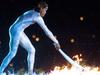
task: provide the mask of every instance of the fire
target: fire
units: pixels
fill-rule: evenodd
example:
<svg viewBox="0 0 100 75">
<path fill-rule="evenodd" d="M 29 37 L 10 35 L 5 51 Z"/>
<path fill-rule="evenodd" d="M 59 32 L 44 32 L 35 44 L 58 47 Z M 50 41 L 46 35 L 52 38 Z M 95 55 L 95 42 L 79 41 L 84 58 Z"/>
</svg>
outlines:
<svg viewBox="0 0 100 75">
<path fill-rule="evenodd" d="M 71 58 L 75 58 L 77 63 L 79 64 L 83 59 L 81 58 L 82 56 L 82 54 L 77 55 L 79 54 L 76 55 Z"/>
<path fill-rule="evenodd" d="M 34 74 L 32 75 L 100 75 L 100 67 L 99 67 L 85 66 L 87 65 L 82 66 L 85 70 L 80 69 L 80 68 L 75 66 L 75 64 L 73 67 L 73 65 L 69 67 L 69 65 L 65 65 L 61 67 L 59 66 L 55 66 L 53 70 L 52 70 L 48 73 L 44 72 L 46 71 L 40 72 L 34 72 Z M 83 62 L 82 55 L 83 54 L 78 54 L 72 57 L 75 61 L 76 62 L 79 64 L 82 64 L 79 62 Z M 12 74 L 9 75 L 13 75 L 28 75 L 26 71 L 24 74 L 22 74 L 23 72 L 23 69 L 20 69 L 22 70 L 18 72 L 20 73 Z M 5 73 L 4 75 L 6 75 Z M 22 71 L 22 72 L 21 72 L 21 71 Z"/>
<path fill-rule="evenodd" d="M 85 71 L 83 71 L 78 68 L 74 66 L 73 65 L 70 69 L 68 66 L 59 67 L 61 66 L 55 66 L 54 70 L 53 70 L 47 75 L 100 75 L 100 67 L 93 67 L 84 65 L 85 67 L 84 66 Z M 75 63 L 76 61 L 79 65 L 81 61 L 82 62 L 83 58 L 82 60 L 81 56 L 82 58 L 82 54 L 78 54 L 80 55 L 76 55 L 72 57 L 75 59 Z"/>
<path fill-rule="evenodd" d="M 74 66 L 72 66 L 69 70 L 68 66 L 64 66 L 63 68 L 58 66 L 56 66 L 53 71 L 52 71 L 47 75 L 62 75 L 60 74 L 65 75 L 100 75 L 100 74 L 99 68 L 100 69 L 99 67 L 93 67 L 95 68 L 88 67 L 90 66 L 85 67 L 86 71 L 82 71 Z"/>
</svg>

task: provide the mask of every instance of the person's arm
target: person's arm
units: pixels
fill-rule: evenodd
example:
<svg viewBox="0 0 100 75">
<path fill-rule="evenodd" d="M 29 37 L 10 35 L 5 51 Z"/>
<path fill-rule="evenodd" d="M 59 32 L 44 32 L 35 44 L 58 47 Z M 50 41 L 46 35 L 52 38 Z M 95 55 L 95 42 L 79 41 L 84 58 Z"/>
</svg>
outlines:
<svg viewBox="0 0 100 75">
<path fill-rule="evenodd" d="M 48 37 L 53 41 L 56 48 L 57 49 L 61 48 L 60 47 L 58 40 L 54 37 L 53 33 L 49 30 L 45 24 L 43 19 L 41 18 L 43 17 L 38 17 L 36 20 L 36 21 L 43 30 Z"/>
</svg>

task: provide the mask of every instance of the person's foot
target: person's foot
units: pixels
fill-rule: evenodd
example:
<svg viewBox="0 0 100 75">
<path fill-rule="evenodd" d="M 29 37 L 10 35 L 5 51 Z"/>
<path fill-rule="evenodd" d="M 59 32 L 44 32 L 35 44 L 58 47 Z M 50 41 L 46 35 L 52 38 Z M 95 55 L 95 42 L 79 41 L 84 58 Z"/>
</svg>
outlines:
<svg viewBox="0 0 100 75">
<path fill-rule="evenodd" d="M 28 73 L 28 75 L 33 75 L 33 70 L 29 70 Z"/>
<path fill-rule="evenodd" d="M 6 73 L 0 73 L 0 75 L 6 75 Z"/>
<path fill-rule="evenodd" d="M 37 75 L 34 71 L 33 75 Z"/>
<path fill-rule="evenodd" d="M 33 75 L 33 72 L 29 72 L 28 75 Z"/>
</svg>

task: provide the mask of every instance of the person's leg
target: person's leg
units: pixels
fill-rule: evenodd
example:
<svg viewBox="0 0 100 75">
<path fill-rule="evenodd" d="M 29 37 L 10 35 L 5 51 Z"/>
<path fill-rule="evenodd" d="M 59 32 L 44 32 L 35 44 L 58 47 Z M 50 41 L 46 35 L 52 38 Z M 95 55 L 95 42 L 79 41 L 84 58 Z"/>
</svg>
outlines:
<svg viewBox="0 0 100 75">
<path fill-rule="evenodd" d="M 34 64 L 35 58 L 35 48 L 34 47 L 27 36 L 26 35 L 25 33 L 22 33 L 22 35 L 20 39 L 20 45 L 27 50 L 28 54 L 27 60 L 28 64 L 28 69 L 29 75 L 32 75 L 33 71 Z"/>
<path fill-rule="evenodd" d="M 10 37 L 9 48 L 9 52 L 2 62 L 0 68 L 0 73 L 2 73 L 10 62 L 16 54 L 17 52 L 18 45 L 19 43 L 19 38 L 21 38 L 17 35 L 18 36 L 14 35 L 11 35 L 10 33 Z"/>
</svg>

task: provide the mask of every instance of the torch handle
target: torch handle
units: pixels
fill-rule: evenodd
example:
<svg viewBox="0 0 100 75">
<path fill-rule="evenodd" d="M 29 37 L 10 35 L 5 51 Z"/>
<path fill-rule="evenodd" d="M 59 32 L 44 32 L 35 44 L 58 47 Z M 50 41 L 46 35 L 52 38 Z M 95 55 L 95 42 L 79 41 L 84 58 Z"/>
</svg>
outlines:
<svg viewBox="0 0 100 75">
<path fill-rule="evenodd" d="M 60 49 L 58 50 L 61 55 L 72 65 L 76 66 L 76 67 L 84 69 L 83 67 L 74 61 L 66 54 Z"/>
</svg>

